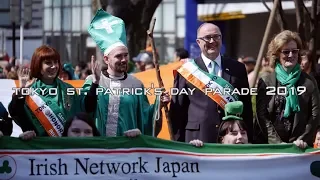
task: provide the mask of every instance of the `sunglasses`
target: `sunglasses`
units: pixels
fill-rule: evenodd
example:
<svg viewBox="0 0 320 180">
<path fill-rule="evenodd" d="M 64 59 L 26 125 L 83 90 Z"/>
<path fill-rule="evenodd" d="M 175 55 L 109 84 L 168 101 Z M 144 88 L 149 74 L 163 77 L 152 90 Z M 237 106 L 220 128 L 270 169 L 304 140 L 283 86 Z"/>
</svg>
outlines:
<svg viewBox="0 0 320 180">
<path fill-rule="evenodd" d="M 299 53 L 299 49 L 294 49 L 290 50 L 283 50 L 280 52 L 286 55 L 289 55 L 291 53 L 295 55 Z"/>
</svg>

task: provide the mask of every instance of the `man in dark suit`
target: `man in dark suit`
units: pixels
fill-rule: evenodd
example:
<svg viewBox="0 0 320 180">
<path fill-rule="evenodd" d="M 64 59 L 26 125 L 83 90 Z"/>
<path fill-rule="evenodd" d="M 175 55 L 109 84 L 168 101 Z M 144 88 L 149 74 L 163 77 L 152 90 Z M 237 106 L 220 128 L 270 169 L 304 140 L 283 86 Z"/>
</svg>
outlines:
<svg viewBox="0 0 320 180">
<path fill-rule="evenodd" d="M 190 88 L 195 89 L 192 95 L 173 95 L 170 106 L 170 116 L 174 138 L 175 141 L 189 142 L 194 139 L 198 139 L 204 142 L 211 143 L 217 143 L 218 129 L 224 113 L 223 109 L 214 101 L 203 92 L 196 88 L 179 73 L 177 73 L 174 82 L 174 87 L 180 90 Z M 195 62 L 199 68 L 208 73 L 213 73 L 227 81 L 235 88 L 239 90 L 242 88 L 249 88 L 247 73 L 244 65 L 237 61 L 221 57 L 220 52 L 222 44 L 222 37 L 220 29 L 215 24 L 205 23 L 198 28 L 197 37 L 197 42 L 201 50 L 201 56 L 195 59 Z M 252 142 L 253 116 L 251 99 L 251 95 L 240 95 L 238 99 L 244 103 L 244 112 L 242 116 L 246 124 L 249 142 Z"/>
</svg>

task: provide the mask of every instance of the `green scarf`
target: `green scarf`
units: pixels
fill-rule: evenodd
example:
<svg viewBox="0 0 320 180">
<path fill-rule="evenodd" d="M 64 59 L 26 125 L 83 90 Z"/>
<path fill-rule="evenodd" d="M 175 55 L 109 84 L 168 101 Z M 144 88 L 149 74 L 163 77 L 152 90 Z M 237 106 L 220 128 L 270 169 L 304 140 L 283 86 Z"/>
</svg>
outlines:
<svg viewBox="0 0 320 180">
<path fill-rule="evenodd" d="M 296 89 L 297 88 L 291 88 L 296 86 L 295 85 L 299 79 L 300 77 L 301 72 L 300 65 L 298 64 L 295 66 L 289 74 L 285 71 L 280 63 L 277 63 L 275 68 L 276 78 L 280 83 L 282 85 L 287 87 L 287 91 L 286 102 L 285 106 L 284 117 L 289 117 L 289 115 L 293 112 L 299 112 L 300 110 L 297 92 Z"/>
</svg>

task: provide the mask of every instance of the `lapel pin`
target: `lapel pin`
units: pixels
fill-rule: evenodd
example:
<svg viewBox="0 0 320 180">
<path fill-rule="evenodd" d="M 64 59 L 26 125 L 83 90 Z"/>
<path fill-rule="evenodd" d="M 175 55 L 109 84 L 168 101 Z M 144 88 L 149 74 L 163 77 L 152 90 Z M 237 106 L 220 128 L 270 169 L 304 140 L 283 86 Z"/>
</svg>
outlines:
<svg viewBox="0 0 320 180">
<path fill-rule="evenodd" d="M 228 67 L 227 69 L 226 67 L 226 71 L 229 71 Z"/>
</svg>

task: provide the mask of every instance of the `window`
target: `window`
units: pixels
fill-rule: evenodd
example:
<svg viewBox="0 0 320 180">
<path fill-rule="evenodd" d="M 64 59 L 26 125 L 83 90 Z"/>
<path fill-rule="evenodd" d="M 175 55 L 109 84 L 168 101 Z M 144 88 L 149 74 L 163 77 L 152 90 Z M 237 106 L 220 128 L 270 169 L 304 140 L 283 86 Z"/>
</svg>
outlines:
<svg viewBox="0 0 320 180">
<path fill-rule="evenodd" d="M 72 2 L 72 6 L 80 6 L 81 4 L 81 0 L 73 0 Z"/>
<path fill-rule="evenodd" d="M 82 19 L 81 24 L 82 22 L 82 26 L 81 28 L 83 32 L 87 32 L 88 27 L 91 22 L 92 17 L 91 14 L 91 7 L 82 7 Z"/>
<path fill-rule="evenodd" d="M 72 31 L 80 31 L 81 16 L 80 15 L 81 11 L 80 7 L 73 7 L 72 10 Z"/>
<path fill-rule="evenodd" d="M 174 32 L 175 30 L 175 13 L 174 13 L 175 11 L 174 4 L 170 3 L 171 4 L 167 3 L 169 4 L 163 4 L 163 31 L 166 32 Z"/>
<path fill-rule="evenodd" d="M 176 7 L 177 11 L 176 14 L 180 16 L 185 16 L 185 0 L 177 0 L 176 3 L 177 9 Z"/>
<path fill-rule="evenodd" d="M 63 6 L 71 6 L 72 0 L 63 0 Z"/>
<path fill-rule="evenodd" d="M 44 0 L 44 7 L 51 7 L 52 5 L 52 0 Z"/>
<path fill-rule="evenodd" d="M 177 37 L 182 38 L 186 37 L 185 36 L 185 19 L 184 17 L 182 18 L 178 18 L 177 21 L 177 31 L 176 29 L 177 33 Z"/>
<path fill-rule="evenodd" d="M 61 8 L 54 8 L 53 15 L 53 31 L 60 31 L 61 29 Z"/>
<path fill-rule="evenodd" d="M 61 0 L 53 0 L 53 7 L 60 7 L 61 5 Z"/>
<path fill-rule="evenodd" d="M 64 27 L 62 27 L 64 31 L 71 31 L 71 8 L 64 8 L 63 11 L 63 17 L 62 24 L 63 22 L 62 26 Z"/>
<path fill-rule="evenodd" d="M 92 4 L 91 0 L 82 0 L 82 5 L 85 6 L 91 6 L 91 2 Z"/>
<path fill-rule="evenodd" d="M 44 30 L 47 31 L 51 31 L 52 29 L 52 9 L 50 8 L 45 8 L 44 11 Z"/>
</svg>

